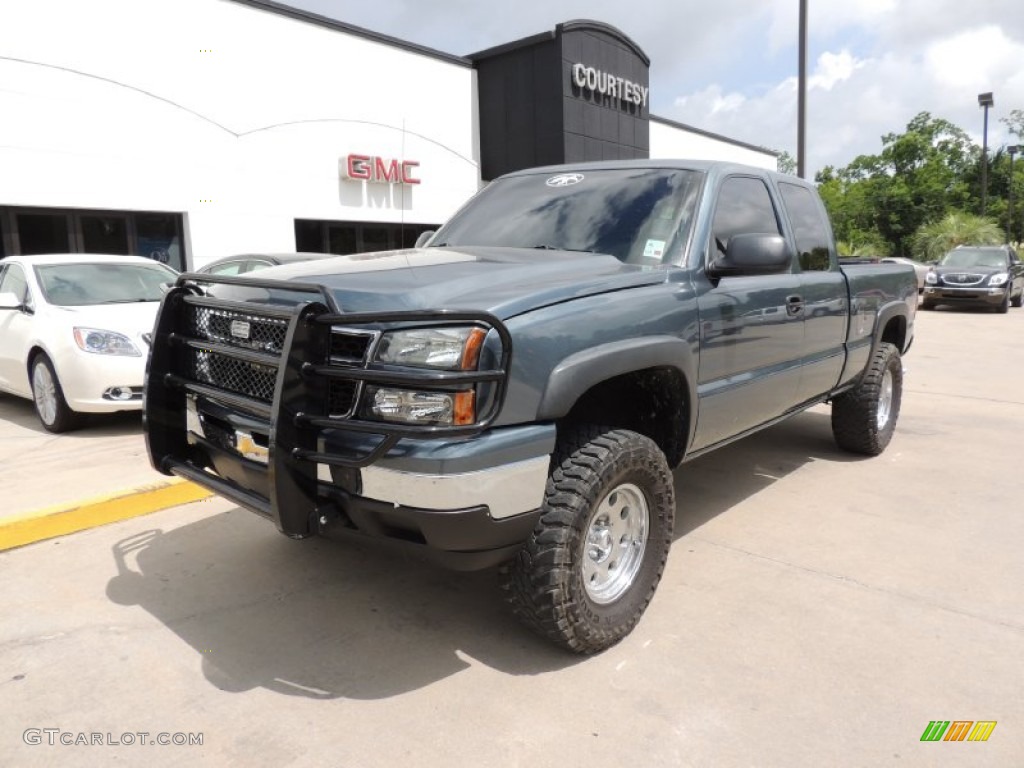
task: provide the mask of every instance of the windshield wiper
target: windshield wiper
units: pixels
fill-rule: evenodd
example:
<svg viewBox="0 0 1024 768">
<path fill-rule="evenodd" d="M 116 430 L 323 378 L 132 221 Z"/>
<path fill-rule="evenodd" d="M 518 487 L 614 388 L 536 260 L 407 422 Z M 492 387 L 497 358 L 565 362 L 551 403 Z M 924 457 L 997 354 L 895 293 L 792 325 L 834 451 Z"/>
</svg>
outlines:
<svg viewBox="0 0 1024 768">
<path fill-rule="evenodd" d="M 599 253 L 598 251 L 587 249 L 572 248 L 547 244 L 536 244 L 538 245 L 529 246 L 533 249 L 548 250 L 557 250 L 570 252 L 589 253 Z"/>
</svg>

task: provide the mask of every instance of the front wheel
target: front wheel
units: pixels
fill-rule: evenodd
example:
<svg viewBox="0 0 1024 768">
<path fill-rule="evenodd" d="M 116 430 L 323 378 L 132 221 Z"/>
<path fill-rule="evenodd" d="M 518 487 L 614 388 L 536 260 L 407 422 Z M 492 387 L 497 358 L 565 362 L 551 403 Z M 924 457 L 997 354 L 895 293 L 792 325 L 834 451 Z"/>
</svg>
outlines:
<svg viewBox="0 0 1024 768">
<path fill-rule="evenodd" d="M 1010 297 L 1011 289 L 1007 288 L 1005 295 L 1003 300 L 997 308 L 996 312 L 1000 314 L 1007 314 L 1010 304 Z"/>
<path fill-rule="evenodd" d="M 33 400 L 38 418 L 46 430 L 55 433 L 65 432 L 78 426 L 79 416 L 68 405 L 51 361 L 45 354 L 40 353 L 34 358 L 31 368 L 31 379 Z"/>
<path fill-rule="evenodd" d="M 1018 294 L 1016 298 L 1012 299 L 1011 303 L 1013 307 L 1018 308 L 1022 307 L 1024 304 L 1024 286 Z"/>
<path fill-rule="evenodd" d="M 832 427 L 835 440 L 840 447 L 848 451 L 874 456 L 883 452 L 892 438 L 901 405 L 903 372 L 900 354 L 895 345 L 882 342 L 875 352 L 861 381 L 854 389 L 845 392 L 834 399 L 832 405 Z"/>
<path fill-rule="evenodd" d="M 604 650 L 625 637 L 637 623 L 652 598 L 663 571 L 671 544 L 675 506 L 672 476 L 663 454 L 652 440 L 635 432 L 599 427 L 578 428 L 560 442 L 549 477 L 541 517 L 523 549 L 502 569 L 503 585 L 515 614 L 535 631 L 573 652 L 587 654 Z"/>
</svg>

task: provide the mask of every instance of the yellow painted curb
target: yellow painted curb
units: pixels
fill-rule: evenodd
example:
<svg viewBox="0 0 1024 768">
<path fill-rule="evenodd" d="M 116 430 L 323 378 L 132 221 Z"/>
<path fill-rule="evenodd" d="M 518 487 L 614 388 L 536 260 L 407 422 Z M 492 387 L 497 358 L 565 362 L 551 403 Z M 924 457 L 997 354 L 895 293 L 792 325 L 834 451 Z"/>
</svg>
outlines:
<svg viewBox="0 0 1024 768">
<path fill-rule="evenodd" d="M 147 514 L 209 497 L 211 492 L 193 483 L 181 480 L 175 480 L 123 491 L 71 504 L 57 505 L 43 509 L 0 519 L 0 551 Z"/>
</svg>

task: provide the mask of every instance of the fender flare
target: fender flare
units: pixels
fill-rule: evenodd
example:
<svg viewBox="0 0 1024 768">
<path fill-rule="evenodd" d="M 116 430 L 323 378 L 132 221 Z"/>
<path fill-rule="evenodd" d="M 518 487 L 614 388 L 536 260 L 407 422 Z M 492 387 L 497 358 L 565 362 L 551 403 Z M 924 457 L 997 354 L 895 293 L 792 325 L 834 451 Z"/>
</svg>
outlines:
<svg viewBox="0 0 1024 768">
<path fill-rule="evenodd" d="M 678 370 L 686 383 L 685 397 L 689 425 L 687 445 L 692 434 L 695 414 L 697 362 L 689 345 L 679 337 L 664 335 L 622 340 L 603 344 L 574 353 L 558 363 L 552 371 L 542 395 L 538 409 L 538 419 L 551 420 L 566 416 L 580 397 L 595 385 L 621 375 L 653 368 L 672 368 Z"/>
<path fill-rule="evenodd" d="M 875 326 L 869 360 L 873 357 L 882 342 L 884 330 L 891 320 L 898 317 L 902 317 L 906 323 L 908 332 L 910 327 L 909 312 L 906 304 L 902 301 L 893 301 L 880 308 L 876 317 Z M 899 351 L 901 355 L 906 351 L 907 345 L 906 337 Z"/>
</svg>

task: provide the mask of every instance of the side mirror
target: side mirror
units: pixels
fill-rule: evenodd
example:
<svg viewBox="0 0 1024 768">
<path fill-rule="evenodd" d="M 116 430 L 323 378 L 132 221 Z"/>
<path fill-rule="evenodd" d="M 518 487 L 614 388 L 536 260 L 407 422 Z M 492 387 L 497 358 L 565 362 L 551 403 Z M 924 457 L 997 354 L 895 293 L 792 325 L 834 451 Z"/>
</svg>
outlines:
<svg viewBox="0 0 1024 768">
<path fill-rule="evenodd" d="M 415 243 L 415 248 L 421 248 L 426 246 L 426 245 L 436 233 L 434 230 L 426 230 L 420 234 Z"/>
<path fill-rule="evenodd" d="M 725 255 L 720 253 L 710 262 L 708 273 L 714 277 L 773 274 L 785 272 L 790 269 L 793 261 L 793 252 L 783 237 L 776 234 L 739 234 L 730 238 Z"/>
<path fill-rule="evenodd" d="M 0 310 L 17 310 L 23 308 L 23 303 L 18 299 L 17 295 L 11 292 L 0 293 Z"/>
</svg>

